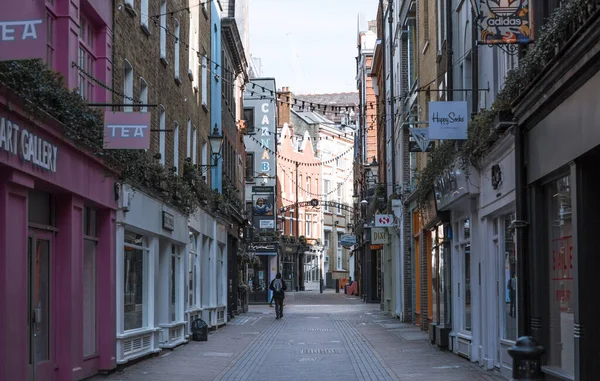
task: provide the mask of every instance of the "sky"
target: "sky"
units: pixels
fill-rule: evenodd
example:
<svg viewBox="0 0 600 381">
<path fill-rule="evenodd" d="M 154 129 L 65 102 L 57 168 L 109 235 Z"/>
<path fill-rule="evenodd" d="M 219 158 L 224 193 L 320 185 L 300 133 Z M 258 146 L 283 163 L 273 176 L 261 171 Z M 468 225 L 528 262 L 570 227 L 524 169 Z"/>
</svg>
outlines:
<svg viewBox="0 0 600 381">
<path fill-rule="evenodd" d="M 356 71 L 358 17 L 360 13 L 366 30 L 366 20 L 373 20 L 376 16 L 378 0 L 249 0 L 249 50 L 253 57 L 261 58 L 262 63 L 263 77 L 275 77 L 277 88 L 288 87 L 294 94 L 313 94 L 347 92 L 357 91 L 355 77 Z"/>
</svg>

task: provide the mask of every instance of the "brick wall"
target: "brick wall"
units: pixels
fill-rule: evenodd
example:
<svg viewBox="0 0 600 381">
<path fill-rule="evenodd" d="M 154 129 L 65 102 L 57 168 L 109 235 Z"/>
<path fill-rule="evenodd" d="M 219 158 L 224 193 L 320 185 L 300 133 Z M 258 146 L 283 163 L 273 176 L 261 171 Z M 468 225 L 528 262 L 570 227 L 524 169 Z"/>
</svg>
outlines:
<svg viewBox="0 0 600 381">
<path fill-rule="evenodd" d="M 188 2 L 184 0 L 171 0 L 167 2 L 167 12 L 174 12 L 166 16 L 166 62 L 160 59 L 160 33 L 162 29 L 159 20 L 160 9 L 160 1 L 150 1 L 148 12 L 149 18 L 147 30 L 141 26 L 141 9 L 140 0 L 135 0 L 133 9 L 115 7 L 113 50 L 113 88 L 122 94 L 124 87 L 124 71 L 125 59 L 133 68 L 133 96 L 136 101 L 140 98 L 141 77 L 148 83 L 148 103 L 162 105 L 166 112 L 166 130 L 173 130 L 176 122 L 179 126 L 179 163 L 174 163 L 174 132 L 166 132 L 166 150 L 165 164 L 169 167 L 177 166 L 182 171 L 183 161 L 187 155 L 187 122 L 189 117 L 198 134 L 197 143 L 197 163 L 202 164 L 201 154 L 203 142 L 207 142 L 211 120 L 207 109 L 201 106 L 202 79 L 201 68 L 190 68 L 197 73 L 192 80 L 187 76 L 190 65 L 190 54 L 196 55 L 210 52 L 210 12 L 204 12 L 202 7 L 193 7 L 189 11 L 185 10 Z M 180 26 L 179 71 L 179 81 L 175 81 L 175 26 L 177 21 Z M 151 114 L 152 129 L 159 129 L 160 121 L 160 107 L 147 108 Z M 159 153 L 159 132 L 151 132 L 151 150 Z M 210 103 L 210 71 L 207 76 L 208 105 Z M 123 103 L 123 97 L 115 94 L 111 100 L 115 103 Z M 193 29 L 190 35 L 190 20 L 194 20 Z M 134 107 L 134 112 L 138 112 L 140 108 Z M 201 64 L 201 57 L 196 61 Z M 199 91 L 193 90 L 196 85 Z"/>
</svg>

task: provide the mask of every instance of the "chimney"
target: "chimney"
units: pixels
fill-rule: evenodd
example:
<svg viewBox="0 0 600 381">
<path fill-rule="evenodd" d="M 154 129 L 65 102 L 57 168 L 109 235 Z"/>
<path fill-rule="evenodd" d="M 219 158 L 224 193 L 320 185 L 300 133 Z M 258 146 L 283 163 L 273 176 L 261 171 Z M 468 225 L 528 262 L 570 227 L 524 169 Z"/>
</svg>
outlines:
<svg viewBox="0 0 600 381">
<path fill-rule="evenodd" d="M 288 87 L 282 87 L 281 91 L 277 92 L 277 96 L 278 118 L 278 127 L 283 127 L 284 123 L 288 123 L 288 125 L 291 125 L 291 106 L 293 103 L 292 94 Z"/>
</svg>

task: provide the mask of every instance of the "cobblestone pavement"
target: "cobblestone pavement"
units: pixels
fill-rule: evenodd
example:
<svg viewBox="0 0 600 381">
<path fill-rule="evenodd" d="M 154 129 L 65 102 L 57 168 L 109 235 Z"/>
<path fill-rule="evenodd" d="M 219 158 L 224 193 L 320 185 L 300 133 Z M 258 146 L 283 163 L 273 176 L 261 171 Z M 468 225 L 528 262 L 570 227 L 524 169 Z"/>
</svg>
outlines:
<svg viewBox="0 0 600 381">
<path fill-rule="evenodd" d="M 248 313 L 238 316 L 225 327 L 211 333 L 207 342 L 194 342 L 161 352 L 160 356 L 137 363 L 107 376 L 96 376 L 91 380 L 100 381 L 216 380 L 221 381 L 246 380 L 305 380 L 313 378 L 337 381 L 367 380 L 378 381 L 382 380 L 459 381 L 506 381 L 498 372 L 486 372 L 476 365 L 451 353 L 440 351 L 429 343 L 427 334 L 418 328 L 381 314 L 378 305 L 362 303 L 358 298 L 327 290 L 322 295 L 317 291 L 287 293 L 283 319 L 275 320 L 274 309 L 267 306 L 251 306 Z"/>
</svg>

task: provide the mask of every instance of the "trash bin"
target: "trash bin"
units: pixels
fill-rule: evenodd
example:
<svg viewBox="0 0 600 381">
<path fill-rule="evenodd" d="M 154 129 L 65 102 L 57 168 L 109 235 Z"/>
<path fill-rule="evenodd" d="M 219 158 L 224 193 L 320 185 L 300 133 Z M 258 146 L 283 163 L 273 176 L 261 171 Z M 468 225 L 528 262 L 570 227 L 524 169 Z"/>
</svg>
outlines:
<svg viewBox="0 0 600 381">
<path fill-rule="evenodd" d="M 193 341 L 207 341 L 208 339 L 208 326 L 203 320 L 198 318 L 192 321 L 192 337 Z"/>
</svg>

